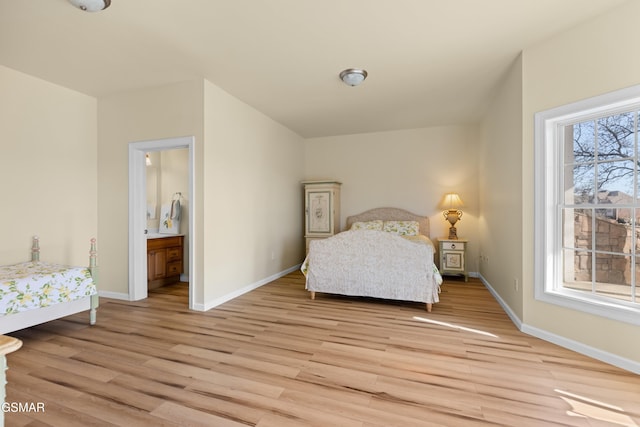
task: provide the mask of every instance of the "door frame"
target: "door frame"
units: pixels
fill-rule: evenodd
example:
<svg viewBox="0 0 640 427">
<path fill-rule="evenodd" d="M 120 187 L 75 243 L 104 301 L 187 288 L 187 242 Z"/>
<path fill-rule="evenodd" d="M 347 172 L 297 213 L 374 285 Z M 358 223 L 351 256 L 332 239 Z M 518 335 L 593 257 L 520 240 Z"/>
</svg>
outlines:
<svg viewBox="0 0 640 427">
<path fill-rule="evenodd" d="M 147 225 L 146 186 L 146 165 L 145 156 L 147 152 L 161 151 L 175 149 L 188 149 L 188 177 L 189 195 L 188 200 L 189 232 L 188 246 L 189 256 L 189 308 L 194 310 L 195 302 L 194 285 L 196 281 L 196 272 L 194 266 L 195 255 L 194 234 L 194 199 L 195 195 L 194 188 L 195 175 L 194 166 L 195 137 L 191 136 L 131 142 L 128 150 L 129 156 L 129 298 L 132 301 L 144 299 L 148 297 L 147 274 L 147 250 L 145 230 Z"/>
</svg>

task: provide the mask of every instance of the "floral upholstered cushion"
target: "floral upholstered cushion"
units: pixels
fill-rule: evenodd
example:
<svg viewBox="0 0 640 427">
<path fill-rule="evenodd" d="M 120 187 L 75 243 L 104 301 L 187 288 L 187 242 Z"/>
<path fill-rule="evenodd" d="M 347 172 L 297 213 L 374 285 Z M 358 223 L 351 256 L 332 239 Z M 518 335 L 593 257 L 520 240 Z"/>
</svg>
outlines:
<svg viewBox="0 0 640 427">
<path fill-rule="evenodd" d="M 351 230 L 373 230 L 382 231 L 383 227 L 383 221 L 381 220 L 371 220 L 373 221 L 360 222 L 356 222 L 352 224 Z"/>
<path fill-rule="evenodd" d="M 383 227 L 383 231 L 394 233 L 403 236 L 414 236 L 419 234 L 419 225 L 417 221 L 385 221 Z"/>
</svg>

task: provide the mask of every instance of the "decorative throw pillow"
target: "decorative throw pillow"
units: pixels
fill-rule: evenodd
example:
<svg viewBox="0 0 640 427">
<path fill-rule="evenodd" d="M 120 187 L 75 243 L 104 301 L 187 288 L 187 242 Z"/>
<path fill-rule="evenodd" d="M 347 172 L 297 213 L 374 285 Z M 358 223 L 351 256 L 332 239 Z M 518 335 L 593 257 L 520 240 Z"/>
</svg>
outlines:
<svg viewBox="0 0 640 427">
<path fill-rule="evenodd" d="M 359 222 L 352 223 L 351 230 L 375 230 L 382 231 L 383 227 L 383 221 L 381 220 L 374 220 L 373 221 Z"/>
<path fill-rule="evenodd" d="M 419 223 L 416 221 L 384 221 L 383 231 L 394 233 L 399 235 L 414 236 L 419 234 Z"/>
</svg>

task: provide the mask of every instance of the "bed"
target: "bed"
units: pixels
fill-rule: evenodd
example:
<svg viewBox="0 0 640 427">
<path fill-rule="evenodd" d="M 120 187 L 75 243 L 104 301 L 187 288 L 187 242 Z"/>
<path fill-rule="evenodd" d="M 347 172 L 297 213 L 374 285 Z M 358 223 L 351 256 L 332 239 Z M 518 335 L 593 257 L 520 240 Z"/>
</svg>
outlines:
<svg viewBox="0 0 640 427">
<path fill-rule="evenodd" d="M 347 218 L 346 230 L 331 237 L 311 241 L 308 254 L 301 268 L 306 278 L 306 288 L 314 300 L 317 292 L 344 295 L 419 302 L 425 303 L 426 310 L 430 312 L 433 304 L 439 301 L 439 292 L 442 278 L 434 263 L 435 248 L 429 237 L 429 218 L 396 208 L 377 208 Z"/>
<path fill-rule="evenodd" d="M 48 263 L 40 261 L 39 237 L 34 237 L 32 242 L 31 261 L 17 264 L 0 266 L 0 334 L 5 334 L 88 310 L 89 314 L 89 324 L 96 324 L 96 311 L 99 303 L 97 289 L 96 240 L 91 238 L 88 267 L 79 267 Z"/>
</svg>

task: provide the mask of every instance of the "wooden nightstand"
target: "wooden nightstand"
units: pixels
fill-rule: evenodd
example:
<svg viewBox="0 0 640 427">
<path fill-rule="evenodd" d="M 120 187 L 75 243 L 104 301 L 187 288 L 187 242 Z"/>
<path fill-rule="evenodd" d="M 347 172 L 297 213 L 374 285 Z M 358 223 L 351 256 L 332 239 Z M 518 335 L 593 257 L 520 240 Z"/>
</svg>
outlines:
<svg viewBox="0 0 640 427">
<path fill-rule="evenodd" d="M 442 275 L 463 275 L 466 282 L 468 279 L 468 275 L 465 256 L 468 242 L 466 239 L 459 239 L 455 240 L 445 239 L 438 239 L 439 245 L 439 253 L 440 265 L 439 270 Z"/>
</svg>

